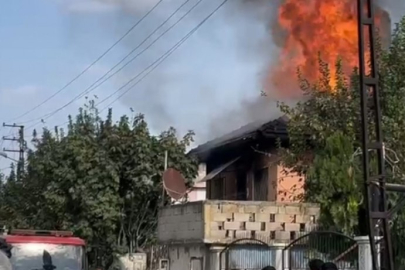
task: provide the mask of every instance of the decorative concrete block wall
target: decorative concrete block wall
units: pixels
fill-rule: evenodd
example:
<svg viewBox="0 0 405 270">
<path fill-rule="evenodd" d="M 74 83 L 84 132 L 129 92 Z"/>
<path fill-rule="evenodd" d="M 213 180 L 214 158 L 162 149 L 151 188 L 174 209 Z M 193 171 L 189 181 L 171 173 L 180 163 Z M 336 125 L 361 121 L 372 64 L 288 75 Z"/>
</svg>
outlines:
<svg viewBox="0 0 405 270">
<path fill-rule="evenodd" d="M 204 208 L 205 234 L 205 241 L 212 243 L 233 241 L 242 238 L 253 238 L 261 240 L 265 242 L 288 242 L 295 239 L 301 234 L 309 232 L 315 227 L 320 211 L 318 205 L 314 204 L 288 203 L 243 201 L 245 202 L 225 201 L 206 201 Z"/>
<path fill-rule="evenodd" d="M 272 243 L 288 242 L 295 239 L 301 234 L 309 232 L 316 226 L 316 222 L 319 216 L 319 207 L 315 204 L 287 203 L 273 202 L 237 201 L 203 201 L 165 207 L 159 211 L 158 234 L 159 240 L 164 243 L 171 242 L 192 242 L 217 243 L 228 243 L 237 239 L 248 238 L 253 238 L 261 240 L 268 243 Z"/>
</svg>

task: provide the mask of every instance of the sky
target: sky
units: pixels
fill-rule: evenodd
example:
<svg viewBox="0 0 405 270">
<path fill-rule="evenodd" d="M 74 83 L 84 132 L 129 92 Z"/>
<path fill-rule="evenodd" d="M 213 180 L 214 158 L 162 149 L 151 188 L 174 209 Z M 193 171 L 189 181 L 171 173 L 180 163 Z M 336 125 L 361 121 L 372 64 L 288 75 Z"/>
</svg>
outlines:
<svg viewBox="0 0 405 270">
<path fill-rule="evenodd" d="M 40 130 L 44 127 L 63 126 L 69 114 L 74 114 L 86 101 L 85 96 L 75 101 L 42 122 L 45 115 L 58 109 L 84 91 L 138 45 L 187 0 L 165 0 L 139 25 L 104 57 L 67 88 L 60 90 L 100 56 L 159 1 L 155 0 L 12 0 L 0 2 L 0 123 L 22 123 L 26 128 L 26 139 L 29 140 L 34 128 Z M 182 44 L 175 52 L 138 84 L 112 105 L 116 117 L 134 112 L 144 113 L 154 134 L 174 125 L 181 135 L 192 128 L 196 133 L 196 145 L 255 119 L 255 105 L 260 93 L 263 72 L 278 52 L 269 35 L 269 23 L 274 16 L 279 0 L 232 0 L 227 3 Z M 141 51 L 146 50 L 118 74 L 87 95 L 89 99 L 95 99 L 97 103 L 110 95 L 169 50 L 219 5 L 223 0 L 203 0 L 183 20 L 179 19 L 200 0 L 189 0 L 169 22 L 142 45 L 129 59 Z M 394 20 L 400 16 L 401 9 L 391 4 L 400 0 L 388 0 L 387 5 L 392 13 Z M 18 130 L 0 127 L 0 136 L 13 136 Z M 117 98 L 127 87 L 100 105 L 100 110 Z M 16 143 L 0 141 L 1 148 L 18 148 Z M 9 166 L 9 160 L 0 157 L 0 170 Z M 279 116 L 275 106 L 268 106 L 270 115 Z M 177 21 L 180 22 L 160 38 L 157 37 Z M 37 108 L 35 107 L 59 91 L 59 93 Z M 17 154 L 9 153 L 10 158 L 17 158 Z M 155 39 L 156 43 L 145 49 Z"/>
<path fill-rule="evenodd" d="M 68 114 L 75 114 L 80 106 L 86 102 L 84 96 L 40 123 L 43 116 L 58 109 L 86 89 L 139 44 L 175 11 L 186 0 L 165 0 L 136 28 L 100 61 L 64 90 L 60 89 L 104 52 L 148 11 L 156 4 L 158 0 L 13 0 L 0 3 L 0 121 L 8 123 L 22 123 L 26 128 L 27 141 L 34 128 L 41 130 L 45 126 L 51 128 L 66 122 Z M 197 133 L 197 142 L 202 142 L 220 132 L 214 131 L 211 124 L 219 112 L 239 106 L 240 103 L 260 95 L 260 86 L 257 79 L 267 62 L 266 56 L 268 41 L 267 26 L 261 20 L 269 11 L 269 6 L 264 9 L 259 9 L 245 4 L 242 17 L 241 1 L 230 1 L 205 23 L 164 62 L 124 96 L 113 104 L 115 116 L 132 113 L 130 109 L 145 114 L 153 132 L 156 133 L 175 125 L 180 135 L 191 129 Z M 123 70 L 88 95 L 89 99 L 101 100 L 119 89 L 123 84 L 150 65 L 171 48 L 218 6 L 223 0 L 200 1 L 191 0 L 163 27 L 136 51 L 141 51 L 156 39 L 154 44 Z M 14 135 L 17 129 L 0 128 L 1 136 Z M 1 147 L 16 148 L 17 143 L 0 142 Z M 117 94 L 98 107 L 102 108 L 117 98 Z M 0 169 L 8 166 L 8 162 L 0 157 Z M 178 21 L 176 25 L 161 38 L 157 37 Z M 37 108 L 40 103 L 60 91 L 56 96 Z M 241 123 L 242 114 L 235 123 L 235 128 Z M 17 158 L 17 154 L 9 153 L 10 158 Z M 196 5 L 188 15 L 181 19 L 194 5 Z M 224 127 L 216 127 L 224 132 Z"/>
</svg>

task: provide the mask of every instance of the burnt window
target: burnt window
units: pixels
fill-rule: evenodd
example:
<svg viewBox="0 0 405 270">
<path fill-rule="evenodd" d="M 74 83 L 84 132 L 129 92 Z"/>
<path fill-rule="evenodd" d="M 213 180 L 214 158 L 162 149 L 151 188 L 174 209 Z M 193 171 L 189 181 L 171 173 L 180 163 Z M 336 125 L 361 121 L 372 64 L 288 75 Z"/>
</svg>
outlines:
<svg viewBox="0 0 405 270">
<path fill-rule="evenodd" d="M 223 199 L 224 193 L 224 178 L 220 177 L 216 177 L 213 179 L 208 181 L 210 181 L 209 187 L 210 185 L 209 192 L 209 198 L 213 200 L 219 200 Z"/>
<path fill-rule="evenodd" d="M 237 173 L 237 197 L 236 195 L 237 200 L 246 201 L 247 199 L 247 177 L 246 172 L 242 171 L 241 171 Z"/>
<path fill-rule="evenodd" d="M 253 200 L 256 201 L 267 201 L 268 199 L 268 182 L 269 184 L 268 177 L 268 167 L 254 171 L 254 183 L 253 190 L 254 188 L 253 196 Z"/>
</svg>

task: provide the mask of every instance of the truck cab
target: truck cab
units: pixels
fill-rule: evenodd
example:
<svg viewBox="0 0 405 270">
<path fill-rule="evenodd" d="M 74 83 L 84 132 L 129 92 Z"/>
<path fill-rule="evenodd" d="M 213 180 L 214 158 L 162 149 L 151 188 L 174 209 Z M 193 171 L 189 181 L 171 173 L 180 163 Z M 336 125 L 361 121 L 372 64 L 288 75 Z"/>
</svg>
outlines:
<svg viewBox="0 0 405 270">
<path fill-rule="evenodd" d="M 86 269 L 85 242 L 82 238 L 74 237 L 72 232 L 64 231 L 21 230 L 11 230 L 10 233 L 2 236 L 12 248 L 11 253 L 12 253 L 11 262 L 14 270 L 34 270 L 43 269 L 66 270 L 81 270 Z"/>
</svg>

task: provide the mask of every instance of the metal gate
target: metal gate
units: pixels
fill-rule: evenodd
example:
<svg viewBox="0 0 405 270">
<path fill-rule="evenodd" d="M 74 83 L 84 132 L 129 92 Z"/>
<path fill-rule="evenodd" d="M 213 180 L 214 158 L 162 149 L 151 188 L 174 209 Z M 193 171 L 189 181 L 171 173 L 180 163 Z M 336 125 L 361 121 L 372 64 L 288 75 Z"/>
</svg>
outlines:
<svg viewBox="0 0 405 270">
<path fill-rule="evenodd" d="M 319 259 L 325 262 L 334 262 L 340 270 L 358 270 L 358 243 L 352 238 L 342 234 L 334 232 L 311 232 L 295 240 L 283 249 L 283 259 L 282 266 L 283 270 L 307 270 L 309 261 L 313 259 Z"/>
<path fill-rule="evenodd" d="M 274 265 L 275 261 L 275 250 L 270 247 L 269 245 L 262 241 L 255 239 L 239 239 L 229 244 L 220 252 L 219 269 L 222 270 L 260 270 L 265 267 Z"/>
</svg>

